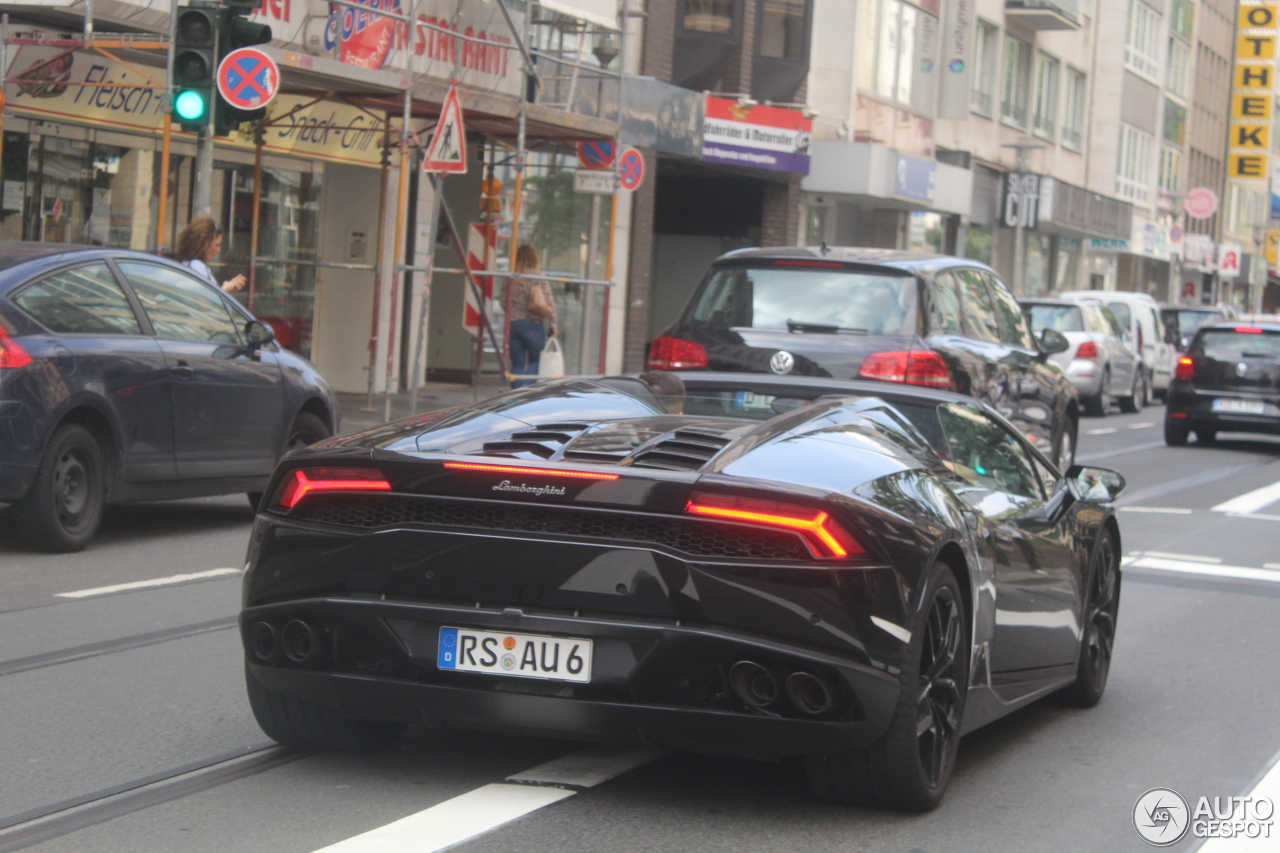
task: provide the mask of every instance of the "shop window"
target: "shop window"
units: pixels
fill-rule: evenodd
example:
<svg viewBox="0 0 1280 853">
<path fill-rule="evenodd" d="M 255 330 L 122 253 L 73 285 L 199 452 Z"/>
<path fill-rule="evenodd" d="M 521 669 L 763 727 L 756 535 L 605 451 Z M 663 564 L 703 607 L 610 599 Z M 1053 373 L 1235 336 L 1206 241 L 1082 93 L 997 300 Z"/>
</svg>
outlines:
<svg viewBox="0 0 1280 853">
<path fill-rule="evenodd" d="M 1026 127 L 1031 73 L 1031 48 L 1028 43 L 1015 37 L 1006 35 L 1004 66 L 1001 100 L 1001 118 L 1021 127 Z"/>
<path fill-rule="evenodd" d="M 734 30 L 734 8 L 737 0 L 684 0 L 684 12 L 682 22 L 684 29 L 699 32 L 721 34 L 728 34 Z"/>
<path fill-rule="evenodd" d="M 979 21 L 975 41 L 975 53 L 973 65 L 973 85 L 971 102 L 973 109 L 987 116 L 994 116 L 994 104 L 999 62 L 999 28 L 984 21 Z"/>
<path fill-rule="evenodd" d="M 945 224 L 943 214 L 929 212 L 915 211 L 909 215 L 908 234 L 908 250 L 941 254 L 944 253 L 945 233 Z"/>
<path fill-rule="evenodd" d="M 804 60 L 807 54 L 806 43 L 806 12 L 807 0 L 764 0 L 761 9 L 759 52 L 761 56 L 789 60 Z"/>
<path fill-rule="evenodd" d="M 26 239 L 25 232 L 26 217 L 25 210 L 28 197 L 28 137 L 26 133 L 4 132 L 3 137 L 3 156 L 0 168 L 0 240 L 15 241 Z"/>
<path fill-rule="evenodd" d="M 994 231 L 993 226 L 970 225 L 965 231 L 965 243 L 963 257 L 988 264 L 992 264 Z"/>
</svg>

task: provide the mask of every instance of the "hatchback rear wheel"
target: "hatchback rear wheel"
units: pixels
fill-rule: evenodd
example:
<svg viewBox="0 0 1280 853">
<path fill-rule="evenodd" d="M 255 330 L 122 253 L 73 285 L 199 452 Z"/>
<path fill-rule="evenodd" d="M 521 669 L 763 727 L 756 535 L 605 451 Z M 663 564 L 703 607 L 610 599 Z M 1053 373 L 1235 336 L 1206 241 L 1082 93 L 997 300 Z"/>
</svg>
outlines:
<svg viewBox="0 0 1280 853">
<path fill-rule="evenodd" d="M 65 424 L 57 429 L 50 440 L 37 470 L 35 481 L 25 498 L 14 506 L 12 519 L 17 535 L 31 547 L 50 552 L 69 552 L 81 550 L 92 540 L 101 523 L 105 502 L 105 471 L 102 450 L 93 434 L 79 424 Z"/>
</svg>

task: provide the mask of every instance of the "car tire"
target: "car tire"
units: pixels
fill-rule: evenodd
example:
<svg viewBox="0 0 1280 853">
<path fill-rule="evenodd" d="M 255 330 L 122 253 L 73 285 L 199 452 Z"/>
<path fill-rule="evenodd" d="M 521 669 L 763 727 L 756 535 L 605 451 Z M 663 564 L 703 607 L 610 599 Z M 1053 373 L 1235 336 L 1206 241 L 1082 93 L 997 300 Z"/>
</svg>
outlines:
<svg viewBox="0 0 1280 853">
<path fill-rule="evenodd" d="M 1173 423 L 1170 419 L 1166 419 L 1164 426 L 1164 436 L 1166 445 L 1172 447 L 1182 447 L 1187 445 L 1189 431 L 1187 427 Z"/>
<path fill-rule="evenodd" d="M 303 411 L 297 415 L 290 429 L 286 446 L 286 452 L 309 446 L 331 436 L 331 430 L 320 418 L 311 412 Z"/>
<path fill-rule="evenodd" d="M 246 686 L 251 709 L 262 731 L 269 737 L 281 744 L 307 750 L 354 753 L 371 753 L 386 750 L 395 744 L 407 727 L 403 724 L 345 718 L 335 709 L 311 701 L 274 692 L 263 686 L 251 672 L 246 669 Z"/>
<path fill-rule="evenodd" d="M 1120 571 L 1118 550 L 1112 532 L 1104 529 L 1099 536 L 1090 565 L 1088 599 L 1085 608 L 1085 622 L 1079 655 L 1076 680 L 1058 693 L 1058 698 L 1065 703 L 1078 707 L 1093 707 L 1100 701 L 1106 686 L 1113 651 L 1120 593 Z"/>
<path fill-rule="evenodd" d="M 1084 403 L 1087 414 L 1097 417 L 1105 417 L 1108 413 L 1111 405 L 1110 386 L 1110 374 L 1109 369 L 1104 372 L 1098 393 L 1093 396 L 1084 399 Z"/>
<path fill-rule="evenodd" d="M 53 433 L 39 464 L 34 481 L 26 496 L 14 505 L 10 517 L 14 529 L 21 540 L 31 547 L 44 551 L 65 553 L 82 550 L 95 536 L 102 520 L 106 494 L 106 472 L 101 448 L 93 433 L 78 424 L 64 424 Z"/>
<path fill-rule="evenodd" d="M 1146 381 L 1144 375 L 1140 369 L 1135 374 L 1133 386 L 1129 395 L 1119 398 L 1120 407 L 1122 412 L 1130 414 L 1140 412 L 1145 404 L 1146 392 Z"/>
<path fill-rule="evenodd" d="M 1198 430 L 1195 432 L 1198 444 L 1211 445 L 1216 442 L 1217 430 L 1208 429 L 1206 430 Z"/>
<path fill-rule="evenodd" d="M 1065 473 L 1074 463 L 1077 444 L 1078 426 L 1076 420 L 1069 420 L 1065 422 L 1056 444 L 1053 459 L 1060 472 Z"/>
<path fill-rule="evenodd" d="M 937 562 L 928 576 L 920 610 L 900 675 L 900 695 L 891 723 L 879 740 L 867 749 L 805 756 L 805 769 L 810 788 L 817 797 L 839 803 L 912 812 L 930 811 L 941 801 L 955 764 L 967 688 L 970 645 L 962 593 L 952 571 L 945 563 Z M 929 727 L 921 730 L 922 710 L 928 713 Z"/>
</svg>

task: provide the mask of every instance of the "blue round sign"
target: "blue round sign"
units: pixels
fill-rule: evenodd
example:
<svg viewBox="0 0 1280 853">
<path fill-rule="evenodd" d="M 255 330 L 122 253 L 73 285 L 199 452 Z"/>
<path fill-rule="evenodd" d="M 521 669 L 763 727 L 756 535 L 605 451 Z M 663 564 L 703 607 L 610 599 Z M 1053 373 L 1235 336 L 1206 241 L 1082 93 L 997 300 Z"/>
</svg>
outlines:
<svg viewBox="0 0 1280 853">
<path fill-rule="evenodd" d="M 618 174 L 619 182 L 623 189 L 630 191 L 637 189 L 643 181 L 645 174 L 645 162 L 642 154 L 634 148 L 630 148 L 621 155 L 618 161 Z"/>
<path fill-rule="evenodd" d="M 580 164 L 586 169 L 606 169 L 614 164 L 616 155 L 616 147 L 613 141 L 587 140 L 577 142 L 577 153 Z"/>
<path fill-rule="evenodd" d="M 274 60 L 262 51 L 251 47 L 236 49 L 228 54 L 219 65 L 216 79 L 219 92 L 225 101 L 234 108 L 245 110 L 253 110 L 264 106 L 272 100 L 278 91 L 280 75 Z"/>
</svg>

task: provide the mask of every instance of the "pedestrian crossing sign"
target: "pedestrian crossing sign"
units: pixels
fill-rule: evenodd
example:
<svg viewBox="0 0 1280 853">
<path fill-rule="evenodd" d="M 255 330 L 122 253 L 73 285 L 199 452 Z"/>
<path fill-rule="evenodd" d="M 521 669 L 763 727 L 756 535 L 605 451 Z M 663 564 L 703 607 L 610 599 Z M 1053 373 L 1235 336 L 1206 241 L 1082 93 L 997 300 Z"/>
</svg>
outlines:
<svg viewBox="0 0 1280 853">
<path fill-rule="evenodd" d="M 455 86 L 451 86 L 443 104 L 439 119 L 428 146 L 422 168 L 424 172 L 466 173 L 467 169 L 467 153 L 464 118 Z"/>
</svg>

